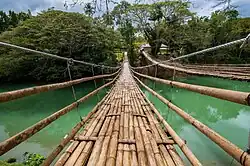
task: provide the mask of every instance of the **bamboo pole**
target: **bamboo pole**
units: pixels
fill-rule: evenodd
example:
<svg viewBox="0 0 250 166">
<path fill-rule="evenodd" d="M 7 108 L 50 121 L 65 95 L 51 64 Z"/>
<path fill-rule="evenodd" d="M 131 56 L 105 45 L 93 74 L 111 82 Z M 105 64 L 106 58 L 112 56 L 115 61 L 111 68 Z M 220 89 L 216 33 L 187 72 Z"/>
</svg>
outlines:
<svg viewBox="0 0 250 166">
<path fill-rule="evenodd" d="M 77 149 L 77 153 L 74 153 L 66 164 L 69 166 L 73 164 L 70 163 L 74 163 L 76 165 L 81 165 L 86 164 L 92 150 L 92 148 L 94 144 L 92 141 L 82 141 L 80 145 L 82 145 L 82 147 L 78 147 Z M 111 106 L 112 105 L 101 105 L 104 106 L 100 109 L 99 114 L 96 119 L 95 118 L 92 124 L 90 124 L 90 129 L 86 132 L 86 136 L 97 136 L 97 135 L 99 132 L 107 114 Z M 108 102 L 111 102 L 113 96 L 115 95 L 113 91 L 112 92 L 112 96 L 110 96 Z M 96 140 L 95 144 L 97 142 Z"/>
<path fill-rule="evenodd" d="M 157 163 L 155 158 L 153 148 L 151 144 L 152 139 L 151 141 L 148 136 L 147 130 L 151 130 L 147 128 L 149 127 L 147 125 L 146 127 L 142 120 L 142 117 L 136 117 L 135 119 L 135 123 L 137 126 L 137 123 L 141 131 L 143 141 L 146 153 L 147 158 L 148 160 L 148 164 L 151 165 L 158 165 L 155 163 Z M 141 114 L 143 113 L 140 108 L 136 100 L 138 99 L 136 99 L 134 101 L 134 105 L 135 105 L 137 112 L 135 112 Z"/>
<path fill-rule="evenodd" d="M 102 78 L 106 78 L 114 76 L 120 72 L 120 69 L 114 73 L 111 74 L 99 75 L 91 77 L 87 77 L 70 81 L 59 83 L 45 85 L 41 86 L 37 86 L 29 88 L 22 89 L 13 91 L 0 93 L 0 103 L 9 101 L 24 97 L 40 93 L 63 88 L 67 87 L 84 82 L 88 81 Z"/>
<path fill-rule="evenodd" d="M 110 146 L 108 152 L 107 160 L 106 161 L 106 165 L 109 166 L 114 166 L 116 162 L 117 151 L 118 147 L 119 128 L 120 121 L 120 117 L 118 117 L 116 116 L 115 122 L 112 135 L 110 142 Z M 117 107 L 117 114 L 120 114 L 121 116 L 121 108 L 122 100 L 120 96 L 122 96 L 122 92 L 121 91 L 117 91 L 118 94 L 117 94 L 116 98 L 118 102 Z M 117 83 L 119 81 L 118 79 Z"/>
<path fill-rule="evenodd" d="M 124 103 L 124 97 L 125 95 L 123 89 L 120 89 L 121 93 L 122 93 L 121 96 L 122 97 L 120 101 L 121 102 L 120 105 L 120 111 L 119 109 L 120 114 L 119 129 L 119 139 L 123 139 L 124 134 L 124 130 L 123 126 L 124 124 L 124 107 L 122 106 Z M 118 142 L 116 162 L 115 165 L 123 165 L 123 144 L 119 143 Z M 118 85 L 123 83 L 119 80 L 118 84 L 117 82 Z"/>
<path fill-rule="evenodd" d="M 119 117 L 116 117 L 113 131 L 112 136 L 110 142 L 110 146 L 108 152 L 107 160 L 106 161 L 106 165 L 109 166 L 114 166 L 115 164 L 116 154 L 118 146 L 118 142 L 119 130 Z M 119 102 L 120 104 L 120 101 Z"/>
<path fill-rule="evenodd" d="M 99 130 L 97 125 L 98 121 L 100 121 L 104 114 L 105 115 L 107 113 L 108 107 L 111 107 L 108 105 L 101 105 L 98 112 L 96 113 L 94 118 L 92 119 L 91 123 L 88 124 L 85 129 L 80 135 L 81 136 L 85 136 L 89 137 L 91 134 L 96 135 L 92 133 L 96 132 L 95 131 L 95 130 Z M 75 164 L 77 159 L 81 157 L 83 159 L 88 156 L 88 151 L 90 147 L 91 144 L 90 144 L 87 146 L 87 141 L 82 141 L 78 146 L 74 152 L 70 157 L 65 164 L 65 166 L 70 166 Z M 106 100 L 105 102 L 108 102 L 110 99 L 110 95 L 109 95 Z M 86 146 L 88 147 L 84 150 L 84 146 L 85 148 Z M 111 94 L 114 94 L 112 93 L 114 92 L 110 91 Z M 104 111 L 99 111 L 102 110 Z"/>
<path fill-rule="evenodd" d="M 152 133 L 148 130 L 147 130 L 149 138 L 151 141 L 151 142 L 155 156 L 157 163 L 157 165 L 161 165 L 164 164 L 164 160 L 165 160 L 161 154 L 160 153 L 160 149 L 159 151 L 158 144 L 159 142 L 163 142 L 157 129 L 153 122 L 152 118 L 155 118 L 149 115 L 150 110 L 149 108 L 149 104 L 144 100 L 140 100 L 136 101 L 139 102 L 139 106 L 141 111 L 142 112 L 140 113 L 145 112 L 147 119 L 145 118 L 143 118 L 145 126 L 146 125 L 148 120 L 154 135 L 154 137 L 153 137 Z M 137 93 L 135 94 L 139 97 L 140 96 L 142 97 L 139 90 L 137 88 Z M 166 140 L 165 142 L 169 140 L 165 139 Z M 156 140 L 154 139 L 155 136 Z M 167 136 L 165 135 L 164 135 L 165 137 Z"/>
<path fill-rule="evenodd" d="M 54 166 L 61 166 L 65 163 L 76 148 L 78 146 L 79 142 L 80 141 L 73 141 L 67 149 L 60 157 L 57 161 Z"/>
<path fill-rule="evenodd" d="M 102 119 L 102 121 L 104 121 L 103 125 L 100 125 L 100 128 L 97 140 L 96 141 L 92 151 L 88 160 L 87 166 L 88 165 L 96 165 L 98 161 L 100 154 L 102 146 L 104 141 L 105 135 L 108 129 L 111 119 L 111 117 L 107 117 L 103 116 Z M 110 110 L 113 110 L 114 107 L 111 103 L 112 106 L 108 109 L 107 114 L 111 111 Z M 102 124 L 99 120 L 98 124 L 101 124 Z M 78 159 L 79 162 L 82 163 L 82 161 Z"/>
<path fill-rule="evenodd" d="M 118 74 L 113 80 L 106 84 L 102 86 L 91 92 L 77 101 L 67 106 L 53 114 L 46 118 L 42 120 L 30 127 L 11 137 L 4 141 L 0 143 L 0 155 L 1 155 L 5 153 L 30 137 L 60 117 L 65 114 L 77 107 L 78 103 L 81 103 L 85 101 L 89 98 L 97 93 L 104 88 L 114 83 L 115 79 L 116 80 L 118 76 Z"/>
<path fill-rule="evenodd" d="M 158 146 L 159 144 L 160 151 L 163 156 L 163 158 L 165 158 L 167 164 L 170 165 L 176 165 L 174 164 L 175 162 L 177 166 L 184 166 L 184 164 L 182 160 L 178 154 L 175 151 L 175 154 L 172 150 L 174 148 L 173 145 L 170 151 L 170 148 L 168 148 L 166 150 L 166 146 L 163 145 L 177 144 L 176 143 L 174 140 L 170 140 L 164 132 L 159 124 L 157 120 L 154 120 L 154 123 L 158 130 L 159 134 L 162 138 L 162 142 L 157 142 Z M 149 116 L 147 117 L 150 117 L 154 119 L 154 117 L 148 106 L 148 112 Z"/>
<path fill-rule="evenodd" d="M 196 75 L 207 76 L 219 77 L 231 79 L 244 80 L 250 81 L 250 77 L 244 76 L 240 76 L 230 75 L 214 73 L 209 72 L 205 72 L 193 70 L 187 70 L 183 68 L 179 67 L 175 67 L 167 64 L 163 64 L 158 62 L 154 60 L 150 57 L 149 56 L 145 51 L 140 52 L 151 62 L 155 65 L 158 64 L 158 66 L 168 69 L 174 70 L 185 73 L 190 74 Z M 141 68 L 145 68 L 143 67 L 138 67 Z M 152 66 L 154 65 L 150 65 L 148 66 Z"/>
<path fill-rule="evenodd" d="M 176 133 L 172 128 L 164 119 L 159 113 L 148 100 L 148 104 L 149 102 L 152 109 L 153 109 L 155 114 L 157 115 L 159 119 L 164 125 L 169 133 L 173 138 L 185 155 L 192 164 L 193 165 L 201 165 L 201 163 L 199 161 L 190 150 L 185 143 Z M 134 77 L 140 84 L 145 86 L 146 90 L 148 87 L 146 85 L 141 82 L 138 78 L 134 76 Z"/>
<path fill-rule="evenodd" d="M 128 88 L 125 87 L 124 89 L 125 93 L 123 106 L 124 108 L 124 125 L 123 123 L 124 134 L 123 138 L 125 139 L 129 139 L 129 108 L 130 106 L 128 102 L 129 92 Z M 131 164 L 132 153 L 131 153 L 129 144 L 123 144 L 123 165 L 130 166 Z M 125 86 L 126 84 L 127 83 L 129 82 L 125 82 Z"/>
<path fill-rule="evenodd" d="M 188 90 L 202 94 L 225 100 L 226 100 L 237 103 L 246 105 L 250 105 L 250 93 L 244 92 L 235 91 L 231 90 L 227 90 L 218 88 L 207 87 L 205 86 L 195 85 L 184 83 L 173 81 L 157 78 L 146 75 L 133 71 L 135 74 L 145 78 L 159 82 L 165 84 L 180 88 Z"/>
<path fill-rule="evenodd" d="M 129 136 L 130 140 L 134 140 L 135 142 L 135 136 L 134 132 L 135 132 L 134 128 L 133 115 L 134 113 L 132 104 L 133 104 L 131 100 L 132 93 L 130 91 L 129 101 L 128 101 L 131 106 L 129 108 L 129 113 L 130 111 L 129 118 Z M 130 146 L 131 154 L 131 165 L 134 166 L 138 166 L 138 161 L 136 152 L 136 148 L 135 144 L 130 144 L 132 145 L 128 145 Z"/>
<path fill-rule="evenodd" d="M 246 166 L 250 166 L 250 155 L 249 155 L 238 147 L 211 129 L 188 114 L 179 108 L 157 93 L 155 92 L 144 84 L 137 78 L 135 77 L 136 80 L 145 88 L 155 96 L 161 100 L 163 102 L 168 105 L 168 107 L 175 111 L 178 114 L 204 134 L 219 146 L 226 152 L 239 162 L 242 164 L 243 164 L 243 159 L 245 160 L 244 162 Z"/>
<path fill-rule="evenodd" d="M 112 133 L 115 123 L 116 116 L 115 118 L 115 116 L 111 116 L 113 117 L 109 117 L 111 118 L 110 123 L 108 127 L 107 132 L 106 131 L 104 139 L 101 150 L 99 157 L 98 161 L 97 159 L 97 164 L 95 165 L 99 166 L 103 166 L 102 165 L 107 162 L 106 161 L 108 154 L 108 148 L 110 144 Z M 115 114 L 117 109 L 118 103 L 120 101 L 116 100 L 113 100 L 114 105 L 112 109 L 111 109 L 109 113 L 112 114 L 112 113 Z"/>
</svg>

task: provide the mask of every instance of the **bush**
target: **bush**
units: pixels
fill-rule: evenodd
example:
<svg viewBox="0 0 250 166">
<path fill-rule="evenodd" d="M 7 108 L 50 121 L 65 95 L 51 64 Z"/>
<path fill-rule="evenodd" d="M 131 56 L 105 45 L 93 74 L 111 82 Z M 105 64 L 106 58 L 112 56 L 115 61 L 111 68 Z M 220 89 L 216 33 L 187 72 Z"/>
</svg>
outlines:
<svg viewBox="0 0 250 166">
<path fill-rule="evenodd" d="M 45 157 L 39 154 L 25 152 L 24 155 L 25 158 L 24 165 L 33 166 L 40 166 L 43 162 L 45 159 Z"/>
</svg>

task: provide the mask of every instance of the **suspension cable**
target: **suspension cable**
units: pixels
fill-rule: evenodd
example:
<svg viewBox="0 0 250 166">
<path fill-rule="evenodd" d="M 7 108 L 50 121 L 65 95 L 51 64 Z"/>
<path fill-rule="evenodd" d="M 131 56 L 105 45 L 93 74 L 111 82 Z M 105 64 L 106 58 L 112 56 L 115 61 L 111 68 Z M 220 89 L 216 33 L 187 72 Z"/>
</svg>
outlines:
<svg viewBox="0 0 250 166">
<path fill-rule="evenodd" d="M 248 41 L 249 41 L 250 35 L 249 33 L 248 36 L 244 38 L 237 40 L 227 43 L 213 47 L 209 48 L 199 51 L 185 55 L 178 57 L 170 59 L 166 61 L 162 61 L 165 62 L 169 62 L 174 61 L 176 60 L 185 58 L 200 54 L 201 54 L 213 51 L 223 48 L 228 47 L 233 45 L 242 43 L 243 44 L 239 47 L 242 48 L 243 48 Z"/>
<path fill-rule="evenodd" d="M 243 44 L 239 47 L 242 48 L 249 42 L 250 38 L 250 34 L 248 34 L 248 36 L 244 38 L 227 43 L 213 47 L 209 48 L 203 50 L 188 54 L 178 57 L 169 59 L 169 60 L 159 62 L 149 65 L 137 67 L 133 67 L 131 68 L 137 69 L 146 68 L 154 66 L 158 64 L 162 64 L 166 62 L 170 62 L 181 59 L 197 55 L 202 54 L 213 51 L 223 48 L 224 48 L 234 45 L 242 43 Z M 143 45 L 140 49 L 140 52 L 144 51 Z"/>
<path fill-rule="evenodd" d="M 73 84 L 71 87 L 73 96 L 76 103 L 77 103 L 76 109 L 78 116 L 79 114 L 80 120 L 81 121 L 82 121 L 82 117 L 79 111 L 79 103 L 76 96 L 75 90 Z M 68 61 L 67 64 L 67 68 L 70 80 L 71 82 L 72 80 L 72 79 L 70 67 L 71 66 L 73 65 L 73 61 Z"/>
<path fill-rule="evenodd" d="M 115 67 L 102 65 L 86 62 L 77 60 L 70 58 L 63 57 L 56 55 L 44 52 L 31 49 L 15 45 L 3 42 L 0 42 L 0 45 L 6 46 L 19 49 L 22 50 L 35 53 L 48 56 L 54 58 L 67 61 L 73 61 L 73 62 L 82 64 L 87 65 L 98 67 L 104 66 L 102 67 L 106 68 L 110 68 L 115 69 L 119 68 L 119 66 Z"/>
</svg>

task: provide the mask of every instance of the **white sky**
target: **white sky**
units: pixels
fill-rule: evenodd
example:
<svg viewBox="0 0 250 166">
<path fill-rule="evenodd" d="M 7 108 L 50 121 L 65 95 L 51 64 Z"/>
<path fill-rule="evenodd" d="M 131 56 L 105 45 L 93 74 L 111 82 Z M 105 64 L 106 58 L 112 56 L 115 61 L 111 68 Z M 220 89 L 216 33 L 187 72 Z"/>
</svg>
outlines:
<svg viewBox="0 0 250 166">
<path fill-rule="evenodd" d="M 33 14 L 34 14 L 43 10 L 45 10 L 49 8 L 50 7 L 55 7 L 55 9 L 65 10 L 64 5 L 65 0 L 0 0 L 0 10 L 4 10 L 7 11 L 11 9 L 11 10 L 18 11 L 26 11 L 30 8 Z M 210 13 L 219 8 L 211 8 L 216 4 L 216 0 L 192 0 L 190 1 L 194 3 L 193 4 L 191 8 L 192 11 L 197 12 L 197 14 L 202 16 L 206 16 L 210 15 Z M 238 10 L 239 10 L 241 15 L 245 17 L 250 17 L 250 0 L 232 0 L 233 5 L 234 5 L 238 6 Z M 80 12 L 84 11 L 82 10 L 83 6 L 78 5 L 73 8 L 68 9 L 68 11 L 75 11 Z M 67 2 L 71 2 L 73 0 L 67 0 Z M 82 0 L 86 2 L 90 0 Z"/>
</svg>

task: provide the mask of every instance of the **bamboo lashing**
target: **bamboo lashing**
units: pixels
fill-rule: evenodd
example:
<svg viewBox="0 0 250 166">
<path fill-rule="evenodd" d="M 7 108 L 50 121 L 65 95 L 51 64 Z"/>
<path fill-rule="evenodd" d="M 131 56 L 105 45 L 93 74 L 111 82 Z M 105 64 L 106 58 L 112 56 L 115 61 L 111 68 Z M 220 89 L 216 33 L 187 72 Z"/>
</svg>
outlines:
<svg viewBox="0 0 250 166">
<path fill-rule="evenodd" d="M 190 115 L 185 112 L 181 109 L 157 93 L 152 90 L 152 89 L 148 87 L 143 83 L 136 77 L 134 77 L 141 85 L 159 99 L 164 103 L 168 105 L 169 109 L 170 108 L 182 117 L 188 122 L 191 124 L 204 134 L 219 146 L 230 155 L 235 159 L 242 164 L 244 163 L 244 165 L 249 166 L 250 166 L 250 155 L 246 153 L 238 147 L 230 142 L 226 139 L 205 125 L 194 118 Z"/>
<path fill-rule="evenodd" d="M 87 77 L 70 81 L 59 83 L 45 85 L 22 89 L 13 91 L 0 93 L 0 103 L 3 102 L 9 101 L 24 97 L 40 93 L 63 88 L 71 86 L 77 84 L 92 80 L 96 80 L 96 79 L 112 77 L 119 73 L 120 71 L 120 69 L 115 72 L 116 73 L 101 75 L 99 75 L 91 77 Z"/>
<path fill-rule="evenodd" d="M 190 84 L 174 81 L 167 80 L 149 76 L 133 71 L 136 75 L 158 82 L 180 88 L 188 90 L 202 94 L 225 100 L 226 100 L 237 103 L 246 105 L 250 105 L 250 93 L 223 89 L 210 87 L 197 85 Z"/>
<path fill-rule="evenodd" d="M 101 90 L 106 87 L 109 86 L 114 83 L 114 82 L 118 77 L 120 75 L 117 75 L 113 80 L 108 83 L 107 83 L 102 86 L 91 92 L 85 96 L 81 98 L 75 102 L 67 106 L 53 114 L 46 118 L 38 122 L 32 126 L 22 131 L 15 135 L 0 143 L 0 155 L 4 154 L 5 153 L 16 146 L 30 137 L 57 119 L 61 116 L 71 111 L 75 108 L 76 108 L 78 104 L 83 102 L 87 100 L 89 98 L 94 95 Z"/>
</svg>

